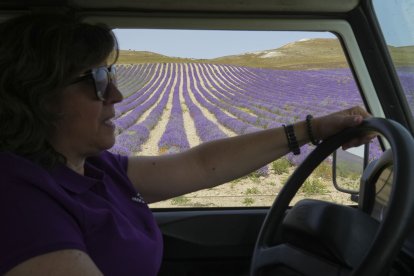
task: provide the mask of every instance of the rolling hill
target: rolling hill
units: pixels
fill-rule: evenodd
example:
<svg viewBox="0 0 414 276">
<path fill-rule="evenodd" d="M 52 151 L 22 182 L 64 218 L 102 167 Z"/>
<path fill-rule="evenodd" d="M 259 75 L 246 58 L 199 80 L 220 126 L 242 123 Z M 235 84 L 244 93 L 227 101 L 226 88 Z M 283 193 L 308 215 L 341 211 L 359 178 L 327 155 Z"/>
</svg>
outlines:
<svg viewBox="0 0 414 276">
<path fill-rule="evenodd" d="M 348 65 L 340 44 L 337 39 L 303 39 L 298 41 L 287 44 L 279 48 L 255 52 L 242 53 L 238 55 L 225 56 L 213 59 L 198 59 L 171 57 L 147 51 L 141 51 L 121 50 L 118 63 L 123 64 L 150 63 L 200 63 L 223 64 L 274 69 L 303 70 L 312 69 L 346 68 Z M 406 55 L 414 56 L 414 46 L 402 47 L 397 47 L 389 46 L 391 54 L 396 61 L 398 66 L 413 66 L 414 64 L 407 63 Z"/>
</svg>

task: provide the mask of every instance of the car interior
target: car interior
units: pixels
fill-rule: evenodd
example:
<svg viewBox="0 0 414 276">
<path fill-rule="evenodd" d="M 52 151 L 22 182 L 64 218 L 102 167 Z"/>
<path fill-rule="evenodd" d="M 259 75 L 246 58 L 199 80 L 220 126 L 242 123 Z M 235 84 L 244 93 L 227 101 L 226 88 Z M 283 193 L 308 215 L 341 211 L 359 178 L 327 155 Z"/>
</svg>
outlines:
<svg viewBox="0 0 414 276">
<path fill-rule="evenodd" d="M 64 14 L 92 23 L 102 23 L 112 28 L 119 41 L 120 56 L 117 62 L 117 83 L 125 99 L 117 108 L 117 142 L 111 152 L 123 154 L 170 154 L 218 137 L 238 135 L 305 119 L 309 113 L 316 117 L 357 105 L 362 106 L 373 115 L 359 127 L 347 130 L 324 141 L 318 146 L 306 145 L 299 160 L 291 154 L 242 179 L 212 189 L 149 205 L 163 234 L 164 246 L 163 261 L 159 275 L 177 276 L 292 275 L 414 275 L 414 120 L 414 0 L 212 0 L 208 1 L 192 0 L 0 0 L 0 20 L 4 21 L 17 15 L 42 12 Z M 175 115 L 182 121 L 180 128 L 193 131 L 193 139 L 188 132 L 186 145 L 174 144 L 164 136 L 169 128 L 178 129 L 170 121 Z M 341 145 L 353 138 L 373 132 L 378 133 L 377 138 L 356 150 L 342 151 Z M 209 50 L 244 46 L 254 42 L 257 49 L 207 56 Z M 165 53 L 142 46 L 151 39 L 163 46 L 180 49 L 184 55 Z M 190 56 L 192 42 L 206 56 Z M 151 126 L 149 120 L 159 108 L 159 117 Z M 281 41 L 284 34 L 294 37 L 291 41 Z M 132 36 L 136 41 L 137 48 L 128 44 Z M 262 35 L 273 44 L 261 44 Z"/>
</svg>

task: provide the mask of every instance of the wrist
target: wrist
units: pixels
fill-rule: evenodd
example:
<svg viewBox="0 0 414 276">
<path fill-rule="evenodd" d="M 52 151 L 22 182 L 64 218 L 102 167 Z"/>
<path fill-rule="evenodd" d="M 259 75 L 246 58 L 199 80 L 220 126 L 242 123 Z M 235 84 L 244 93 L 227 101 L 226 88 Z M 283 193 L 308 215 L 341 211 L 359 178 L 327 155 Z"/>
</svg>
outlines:
<svg viewBox="0 0 414 276">
<path fill-rule="evenodd" d="M 315 140 L 321 141 L 322 140 L 328 137 L 324 137 L 321 132 L 321 118 L 319 117 L 317 118 L 313 118 L 312 121 L 312 129 Z"/>
<path fill-rule="evenodd" d="M 310 136 L 309 130 L 309 125 L 307 121 L 308 120 L 301 121 L 293 124 L 293 129 L 294 137 L 297 143 L 298 147 L 300 147 L 305 144 L 311 142 L 311 138 L 312 138 L 314 142 L 318 141 L 319 142 L 322 138 L 319 130 L 320 128 L 320 118 L 312 118 L 311 121 L 311 127 L 312 133 Z M 289 143 L 290 137 L 289 139 L 286 127 L 288 126 L 284 126 L 284 129 L 288 145 L 290 151 L 293 152 L 292 148 L 292 144 L 290 141 Z M 293 147 L 294 145 L 295 147 L 295 142 L 293 142 Z"/>
<path fill-rule="evenodd" d="M 306 117 L 306 124 L 308 136 L 311 143 L 316 146 L 320 144 L 321 142 L 320 135 L 318 135 L 319 131 L 317 133 L 316 128 L 317 128 L 315 124 L 318 124 L 318 122 L 315 122 L 312 115 L 308 114 Z"/>
<path fill-rule="evenodd" d="M 299 155 L 300 153 L 300 148 L 299 143 L 296 136 L 295 128 L 293 124 L 288 124 L 290 125 L 283 125 L 284 130 L 286 137 L 287 142 L 290 153 L 291 152 L 295 155 Z"/>
<path fill-rule="evenodd" d="M 301 146 L 309 142 L 309 138 L 307 132 L 306 126 L 306 122 L 305 121 L 301 121 L 294 124 L 295 133 L 299 144 L 299 146 Z"/>
</svg>

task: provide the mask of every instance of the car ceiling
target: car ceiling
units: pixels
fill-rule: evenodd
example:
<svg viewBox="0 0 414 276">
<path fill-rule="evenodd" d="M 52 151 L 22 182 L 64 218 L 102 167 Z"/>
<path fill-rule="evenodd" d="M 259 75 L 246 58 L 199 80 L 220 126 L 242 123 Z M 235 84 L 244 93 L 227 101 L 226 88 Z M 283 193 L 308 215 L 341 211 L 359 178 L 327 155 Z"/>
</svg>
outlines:
<svg viewBox="0 0 414 276">
<path fill-rule="evenodd" d="M 95 12 L 116 11 L 121 12 L 166 11 L 221 12 L 310 12 L 314 11 L 333 12 L 346 12 L 351 10 L 358 5 L 359 0 L 36 0 L 0 0 L 0 9 L 4 11 L 25 11 L 47 9 L 57 9 L 62 8 L 72 10 L 76 12 Z"/>
</svg>

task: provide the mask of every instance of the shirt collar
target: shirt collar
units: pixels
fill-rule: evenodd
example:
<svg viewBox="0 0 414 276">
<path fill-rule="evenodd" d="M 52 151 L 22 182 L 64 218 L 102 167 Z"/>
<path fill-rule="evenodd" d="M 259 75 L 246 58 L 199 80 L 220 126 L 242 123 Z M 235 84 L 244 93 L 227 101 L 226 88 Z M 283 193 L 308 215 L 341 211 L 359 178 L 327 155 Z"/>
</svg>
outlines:
<svg viewBox="0 0 414 276">
<path fill-rule="evenodd" d="M 56 182 L 66 189 L 72 192 L 77 194 L 81 194 L 86 192 L 92 187 L 97 184 L 102 183 L 105 176 L 105 173 L 88 162 L 85 162 L 85 175 L 81 175 L 77 173 L 63 164 L 59 164 L 52 170 L 51 175 L 55 178 Z"/>
</svg>

